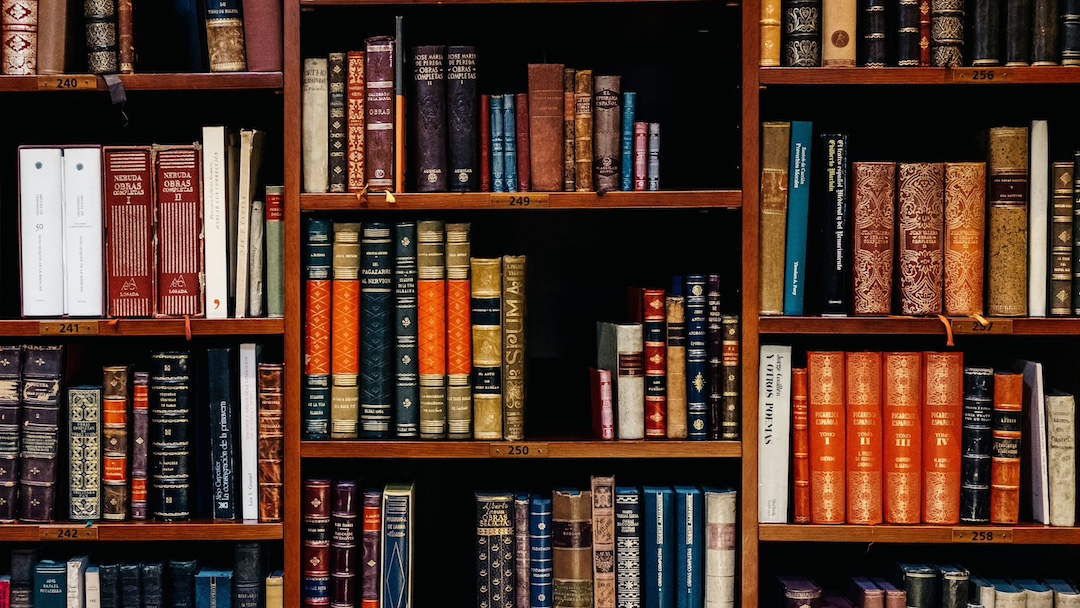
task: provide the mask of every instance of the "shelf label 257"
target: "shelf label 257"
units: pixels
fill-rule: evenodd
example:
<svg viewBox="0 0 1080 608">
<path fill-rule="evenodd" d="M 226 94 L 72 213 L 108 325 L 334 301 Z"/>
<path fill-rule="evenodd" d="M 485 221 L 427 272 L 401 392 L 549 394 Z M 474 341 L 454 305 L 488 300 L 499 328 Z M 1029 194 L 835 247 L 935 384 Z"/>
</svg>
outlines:
<svg viewBox="0 0 1080 608">
<path fill-rule="evenodd" d="M 992 335 L 1013 334 L 1013 320 L 1008 318 L 996 318 L 987 319 L 987 323 L 984 324 L 974 319 L 967 317 L 950 318 L 950 323 L 953 334 L 958 335 Z"/>
<path fill-rule="evenodd" d="M 993 528 L 957 527 L 952 529 L 952 543 L 1000 544 L 1011 544 L 1013 541 L 1013 530 L 1009 528 Z"/>
</svg>

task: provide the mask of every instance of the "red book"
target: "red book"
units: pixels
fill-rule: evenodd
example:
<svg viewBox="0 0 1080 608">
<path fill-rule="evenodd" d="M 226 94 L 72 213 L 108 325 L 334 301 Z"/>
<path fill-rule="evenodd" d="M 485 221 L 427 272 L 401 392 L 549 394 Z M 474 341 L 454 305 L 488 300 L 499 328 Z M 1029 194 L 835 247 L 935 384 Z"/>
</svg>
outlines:
<svg viewBox="0 0 1080 608">
<path fill-rule="evenodd" d="M 480 97 L 480 190 L 484 192 L 491 192 L 491 149 L 490 100 L 491 96 L 483 93 Z"/>
<path fill-rule="evenodd" d="M 645 438 L 666 438 L 666 372 L 665 289 L 643 289 L 643 328 L 645 368 Z"/>
<path fill-rule="evenodd" d="M 362 549 L 360 601 L 361 608 L 379 608 L 379 586 L 381 569 L 380 556 L 380 537 L 382 530 L 382 493 L 377 490 L 369 490 L 364 492 L 363 499 L 362 522 Z"/>
<path fill-rule="evenodd" d="M 1014 524 L 1018 522 L 1020 486 L 1023 387 L 1023 374 L 1007 372 L 994 372 L 994 384 L 991 461 L 990 496 L 990 522 L 997 524 Z"/>
<path fill-rule="evenodd" d="M 365 139 L 364 146 L 365 180 L 371 192 L 393 192 L 395 188 L 395 96 L 394 92 L 395 70 L 395 39 L 391 36 L 376 36 L 365 39 L 364 69 L 365 77 Z"/>
<path fill-rule="evenodd" d="M 158 297 L 157 314 L 165 316 L 202 316 L 204 303 L 202 278 L 203 272 L 201 181 L 201 146 L 197 144 L 176 146 L 155 146 L 156 208 L 158 256 Z"/>
<path fill-rule="evenodd" d="M 847 352 L 846 357 L 846 420 L 847 522 L 854 524 L 877 524 L 883 522 L 882 503 L 882 381 L 882 354 L 878 352 Z"/>
<path fill-rule="evenodd" d="M 807 368 L 791 368 L 791 383 L 793 447 L 794 509 L 794 523 L 810 523 L 810 483 L 809 460 L 809 430 L 807 398 Z"/>
<path fill-rule="evenodd" d="M 812 351 L 807 353 L 810 487 L 811 523 L 819 524 L 845 523 L 845 405 L 844 401 L 845 379 L 844 352 L 830 352 Z"/>
<path fill-rule="evenodd" d="M 106 253 L 108 296 L 108 314 L 112 317 L 148 317 L 154 314 L 156 278 L 154 262 L 153 229 L 153 198 L 154 186 L 150 146 L 122 147 L 103 147 L 106 227 Z"/>
<path fill-rule="evenodd" d="M 883 494 L 884 522 L 892 524 L 911 524 L 920 522 L 921 490 L 922 354 L 918 352 L 888 352 L 883 355 L 884 379 L 882 430 L 884 490 Z"/>
<path fill-rule="evenodd" d="M 646 190 L 648 157 L 647 140 L 648 122 L 635 122 L 633 138 L 634 168 L 634 191 L 642 191 Z"/>
<path fill-rule="evenodd" d="M 924 352 L 924 412 L 922 460 L 923 481 L 922 523 L 951 525 L 959 523 L 963 377 L 963 352 Z"/>
<path fill-rule="evenodd" d="M 306 479 L 303 484 L 302 494 L 301 553 L 301 571 L 303 586 L 328 588 L 330 581 L 331 479 Z M 305 596 L 301 604 L 306 607 L 328 606 L 328 599 Z"/>
<path fill-rule="evenodd" d="M 519 191 L 526 192 L 531 190 L 530 140 L 529 129 L 528 94 L 519 92 L 515 97 L 515 115 L 517 172 L 518 176 Z"/>
<path fill-rule="evenodd" d="M 607 441 L 615 440 L 614 427 L 614 416 L 612 402 L 611 370 L 589 368 L 590 380 L 592 412 L 592 423 L 593 433 L 596 438 Z"/>
</svg>

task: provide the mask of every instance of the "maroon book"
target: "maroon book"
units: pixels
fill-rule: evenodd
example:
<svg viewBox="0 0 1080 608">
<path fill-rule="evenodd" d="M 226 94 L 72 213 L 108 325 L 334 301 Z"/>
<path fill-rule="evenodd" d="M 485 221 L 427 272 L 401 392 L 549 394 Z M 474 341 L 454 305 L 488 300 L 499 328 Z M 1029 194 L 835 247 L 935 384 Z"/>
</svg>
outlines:
<svg viewBox="0 0 1080 608">
<path fill-rule="evenodd" d="M 379 586 L 381 569 L 380 554 L 380 537 L 382 526 L 382 492 L 378 490 L 366 490 L 363 495 L 362 551 L 361 590 L 361 606 L 366 608 L 371 607 L 378 607 L 380 592 Z"/>
<path fill-rule="evenodd" d="M 173 146 L 155 146 L 156 204 L 158 259 L 158 297 L 157 314 L 164 316 L 202 316 L 204 303 L 202 278 L 203 270 L 202 259 L 201 146 L 197 144 Z"/>
<path fill-rule="evenodd" d="M 365 39 L 365 107 L 366 113 L 365 136 L 365 176 L 370 192 L 392 192 L 395 188 L 394 145 L 395 104 L 394 85 L 394 74 L 395 42 L 393 36 L 379 36 Z"/>
<path fill-rule="evenodd" d="M 331 483 L 330 479 L 306 479 L 303 485 L 301 509 L 302 509 L 301 538 L 301 568 L 304 588 L 329 587 L 330 573 Z M 317 598 L 313 603 L 311 598 L 305 597 L 302 605 L 309 606 L 328 605 L 328 602 L 319 603 Z"/>
<path fill-rule="evenodd" d="M 148 317 L 154 314 L 156 287 L 153 238 L 153 207 L 154 179 L 150 146 L 116 147 L 105 146 L 104 151 L 104 170 L 108 315 L 112 317 Z"/>
<path fill-rule="evenodd" d="M 517 93 L 515 97 L 516 154 L 519 191 L 527 192 L 531 190 L 529 121 L 528 98 L 527 93 Z"/>
<path fill-rule="evenodd" d="M 247 70 L 253 72 L 268 72 L 283 71 L 283 49 L 282 2 L 275 0 L 243 0 L 242 9 Z"/>
<path fill-rule="evenodd" d="M 484 192 L 491 192 L 491 155 L 490 151 L 491 143 L 490 120 L 490 103 L 491 95 L 482 93 L 480 107 L 480 190 Z"/>
<path fill-rule="evenodd" d="M 331 566 L 330 601 L 332 606 L 355 606 L 357 592 L 356 575 L 356 555 L 357 541 L 355 533 L 358 514 L 358 498 L 356 480 L 339 480 L 334 483 L 332 498 L 331 525 Z"/>
</svg>

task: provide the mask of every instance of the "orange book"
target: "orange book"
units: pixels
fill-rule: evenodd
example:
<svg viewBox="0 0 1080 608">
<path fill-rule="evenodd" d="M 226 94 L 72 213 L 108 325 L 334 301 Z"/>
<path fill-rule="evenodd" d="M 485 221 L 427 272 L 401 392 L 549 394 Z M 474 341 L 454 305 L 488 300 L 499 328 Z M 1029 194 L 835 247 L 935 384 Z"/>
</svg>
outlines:
<svg viewBox="0 0 1080 608">
<path fill-rule="evenodd" d="M 993 403 L 990 496 L 990 522 L 998 524 L 1014 524 L 1018 522 L 1021 460 L 1020 456 L 1022 428 L 1023 374 L 1007 372 L 995 372 Z"/>
<path fill-rule="evenodd" d="M 791 394 L 793 419 L 792 423 L 793 437 L 794 514 L 794 523 L 810 523 L 810 484 L 809 461 L 809 433 L 807 395 L 807 368 L 791 368 Z"/>
<path fill-rule="evenodd" d="M 922 356 L 921 352 L 888 352 L 883 354 L 883 413 L 882 417 L 883 489 L 884 522 L 891 524 L 916 524 L 920 522 L 921 492 Z"/>
<path fill-rule="evenodd" d="M 360 246 L 359 241 L 360 223 L 334 222 L 334 231 L 332 277 L 331 338 L 332 350 L 331 367 L 332 383 L 331 387 L 330 439 L 355 439 L 358 435 L 359 407 L 358 377 L 360 372 L 359 349 L 360 316 L 359 307 L 361 287 L 359 277 Z"/>
<path fill-rule="evenodd" d="M 923 477 L 923 495 L 922 522 L 930 524 L 959 524 L 963 375 L 963 352 L 925 352 L 924 357 L 924 392 L 923 457 L 922 461 Z"/>
<path fill-rule="evenodd" d="M 844 352 L 830 352 L 812 351 L 807 353 L 809 451 L 811 524 L 844 523 L 845 519 L 845 454 Z"/>
<path fill-rule="evenodd" d="M 846 357 L 846 445 L 847 522 L 854 524 L 877 524 L 883 521 L 882 494 L 882 352 L 847 352 Z"/>
</svg>

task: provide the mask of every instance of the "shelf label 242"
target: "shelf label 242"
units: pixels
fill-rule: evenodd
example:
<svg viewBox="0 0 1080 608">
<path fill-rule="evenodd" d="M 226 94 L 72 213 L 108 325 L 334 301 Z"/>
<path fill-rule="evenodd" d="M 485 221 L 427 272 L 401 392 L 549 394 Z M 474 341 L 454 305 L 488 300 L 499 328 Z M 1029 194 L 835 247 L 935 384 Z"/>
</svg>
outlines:
<svg viewBox="0 0 1080 608">
<path fill-rule="evenodd" d="M 44 541 L 66 541 L 97 540 L 99 537 L 99 530 L 96 526 L 74 525 L 43 525 L 39 527 L 39 540 Z"/>
</svg>

